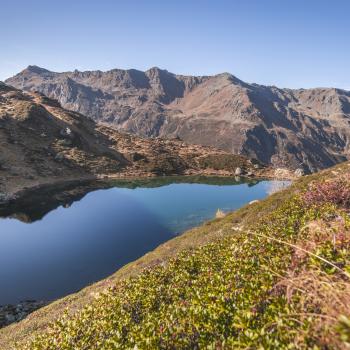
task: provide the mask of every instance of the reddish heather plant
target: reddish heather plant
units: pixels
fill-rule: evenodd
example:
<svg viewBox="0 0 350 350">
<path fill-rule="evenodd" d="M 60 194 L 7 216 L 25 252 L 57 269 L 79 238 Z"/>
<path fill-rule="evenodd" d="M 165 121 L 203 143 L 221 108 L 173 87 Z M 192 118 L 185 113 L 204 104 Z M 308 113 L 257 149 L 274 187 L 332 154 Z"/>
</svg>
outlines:
<svg viewBox="0 0 350 350">
<path fill-rule="evenodd" d="M 347 175 L 335 180 L 315 183 L 310 184 L 308 189 L 304 195 L 304 200 L 307 205 L 330 203 L 346 208 L 350 208 L 350 175 Z"/>
</svg>

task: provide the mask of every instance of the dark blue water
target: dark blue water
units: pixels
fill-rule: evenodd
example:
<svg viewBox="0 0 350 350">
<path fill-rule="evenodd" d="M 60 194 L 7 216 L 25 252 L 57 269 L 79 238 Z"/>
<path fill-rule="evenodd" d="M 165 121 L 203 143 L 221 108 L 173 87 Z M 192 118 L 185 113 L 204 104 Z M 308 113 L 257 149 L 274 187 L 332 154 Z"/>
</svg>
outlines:
<svg viewBox="0 0 350 350">
<path fill-rule="evenodd" d="M 232 183 L 228 185 L 175 183 L 153 188 L 112 188 L 93 191 L 67 208 L 61 206 L 49 212 L 41 219 L 30 223 L 22 222 L 14 218 L 0 218 L 0 304 L 15 303 L 24 299 L 49 300 L 63 296 L 111 274 L 125 264 L 136 259 L 165 241 L 186 230 L 214 217 L 218 208 L 224 211 L 229 211 L 240 207 L 252 200 L 265 198 L 271 185 L 267 180 L 254 184 L 238 184 Z"/>
</svg>

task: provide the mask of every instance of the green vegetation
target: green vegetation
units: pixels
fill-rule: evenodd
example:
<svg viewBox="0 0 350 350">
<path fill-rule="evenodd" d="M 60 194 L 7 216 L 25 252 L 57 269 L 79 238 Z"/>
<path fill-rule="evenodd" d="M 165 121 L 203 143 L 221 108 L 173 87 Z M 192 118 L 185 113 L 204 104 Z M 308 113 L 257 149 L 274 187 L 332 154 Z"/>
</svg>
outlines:
<svg viewBox="0 0 350 350">
<path fill-rule="evenodd" d="M 231 155 L 221 154 L 217 154 L 213 155 L 209 155 L 201 158 L 199 158 L 199 165 L 204 168 L 212 168 L 216 170 L 222 170 L 235 169 L 236 167 L 240 167 L 244 170 L 247 166 L 247 163 L 245 158 L 241 156 L 232 157 Z M 257 162 L 256 160 L 256 164 L 260 164 Z"/>
<path fill-rule="evenodd" d="M 184 241 L 192 240 L 192 247 L 187 243 L 183 251 L 177 250 L 169 260 L 159 258 L 141 271 L 125 273 L 128 278 L 116 280 L 113 286 L 105 290 L 90 303 L 74 315 L 68 313 L 64 315 L 26 344 L 21 343 L 17 348 L 34 350 L 49 349 L 179 349 L 345 349 L 350 346 L 350 179 L 347 164 L 325 173 L 302 179 L 290 189 L 241 210 L 220 220 L 214 220 L 191 234 L 177 239 L 178 247 Z"/>
</svg>

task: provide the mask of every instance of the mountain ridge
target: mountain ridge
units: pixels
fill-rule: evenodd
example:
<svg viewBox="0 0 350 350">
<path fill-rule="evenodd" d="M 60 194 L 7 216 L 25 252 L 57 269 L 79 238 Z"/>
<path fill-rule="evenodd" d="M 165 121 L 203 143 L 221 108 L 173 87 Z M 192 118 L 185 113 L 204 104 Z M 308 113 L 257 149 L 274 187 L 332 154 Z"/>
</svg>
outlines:
<svg viewBox="0 0 350 350">
<path fill-rule="evenodd" d="M 302 168 L 311 172 L 330 166 L 350 158 L 350 91 L 333 88 L 290 89 L 246 83 L 229 73 L 223 73 L 211 76 L 178 75 L 153 66 L 148 71 L 113 69 L 105 72 L 99 71 L 77 71 L 57 73 L 35 66 L 30 66 L 5 82 L 11 86 L 29 91 L 37 90 L 49 97 L 57 99 L 65 108 L 80 112 L 100 123 L 145 137 L 179 138 L 190 143 L 216 147 L 232 153 L 258 159 L 262 162 L 278 167 Z"/>
<path fill-rule="evenodd" d="M 24 191 L 46 185 L 55 185 L 78 180 L 93 180 L 114 177 L 125 177 L 202 174 L 235 175 L 236 168 L 240 168 L 240 175 L 266 174 L 270 169 L 261 166 L 258 161 L 254 162 L 242 156 L 233 155 L 221 150 L 197 145 L 189 145 L 179 140 L 148 139 L 121 132 L 103 125 L 98 125 L 92 120 L 76 112 L 63 109 L 57 101 L 37 92 L 23 92 L 0 82 L 0 204 L 16 198 Z"/>
</svg>

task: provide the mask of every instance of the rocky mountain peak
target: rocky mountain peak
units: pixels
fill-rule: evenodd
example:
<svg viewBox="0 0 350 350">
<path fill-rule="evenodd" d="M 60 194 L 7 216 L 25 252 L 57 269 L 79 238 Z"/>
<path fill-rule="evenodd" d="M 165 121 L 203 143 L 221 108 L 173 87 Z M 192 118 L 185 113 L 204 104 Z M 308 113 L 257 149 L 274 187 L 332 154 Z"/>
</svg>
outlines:
<svg viewBox="0 0 350 350">
<path fill-rule="evenodd" d="M 23 72 L 38 74 L 41 75 L 39 74 L 53 73 L 48 70 L 35 65 L 28 65 L 28 66 Z"/>
<path fill-rule="evenodd" d="M 304 89 L 283 89 L 277 87 L 246 83 L 228 72 L 211 76 L 194 76 L 176 75 L 155 66 L 146 71 L 114 69 L 106 72 L 99 71 L 54 73 L 38 67 L 32 67 L 7 80 L 6 83 L 24 90 L 37 90 L 60 101 L 63 107 L 83 113 L 98 122 L 110 124 L 115 128 L 147 137 L 158 136 L 172 138 L 178 137 L 188 142 L 218 147 L 224 150 L 248 156 L 278 167 L 302 168 L 306 171 L 314 171 L 334 164 L 350 157 L 350 92 L 334 88 Z"/>
<path fill-rule="evenodd" d="M 159 67 L 153 66 L 155 67 L 152 67 L 145 71 L 146 75 L 151 75 L 149 76 L 155 75 L 153 76 L 158 76 L 163 73 L 164 74 L 173 74 L 171 73 L 170 73 L 166 70 L 160 69 Z"/>
</svg>

